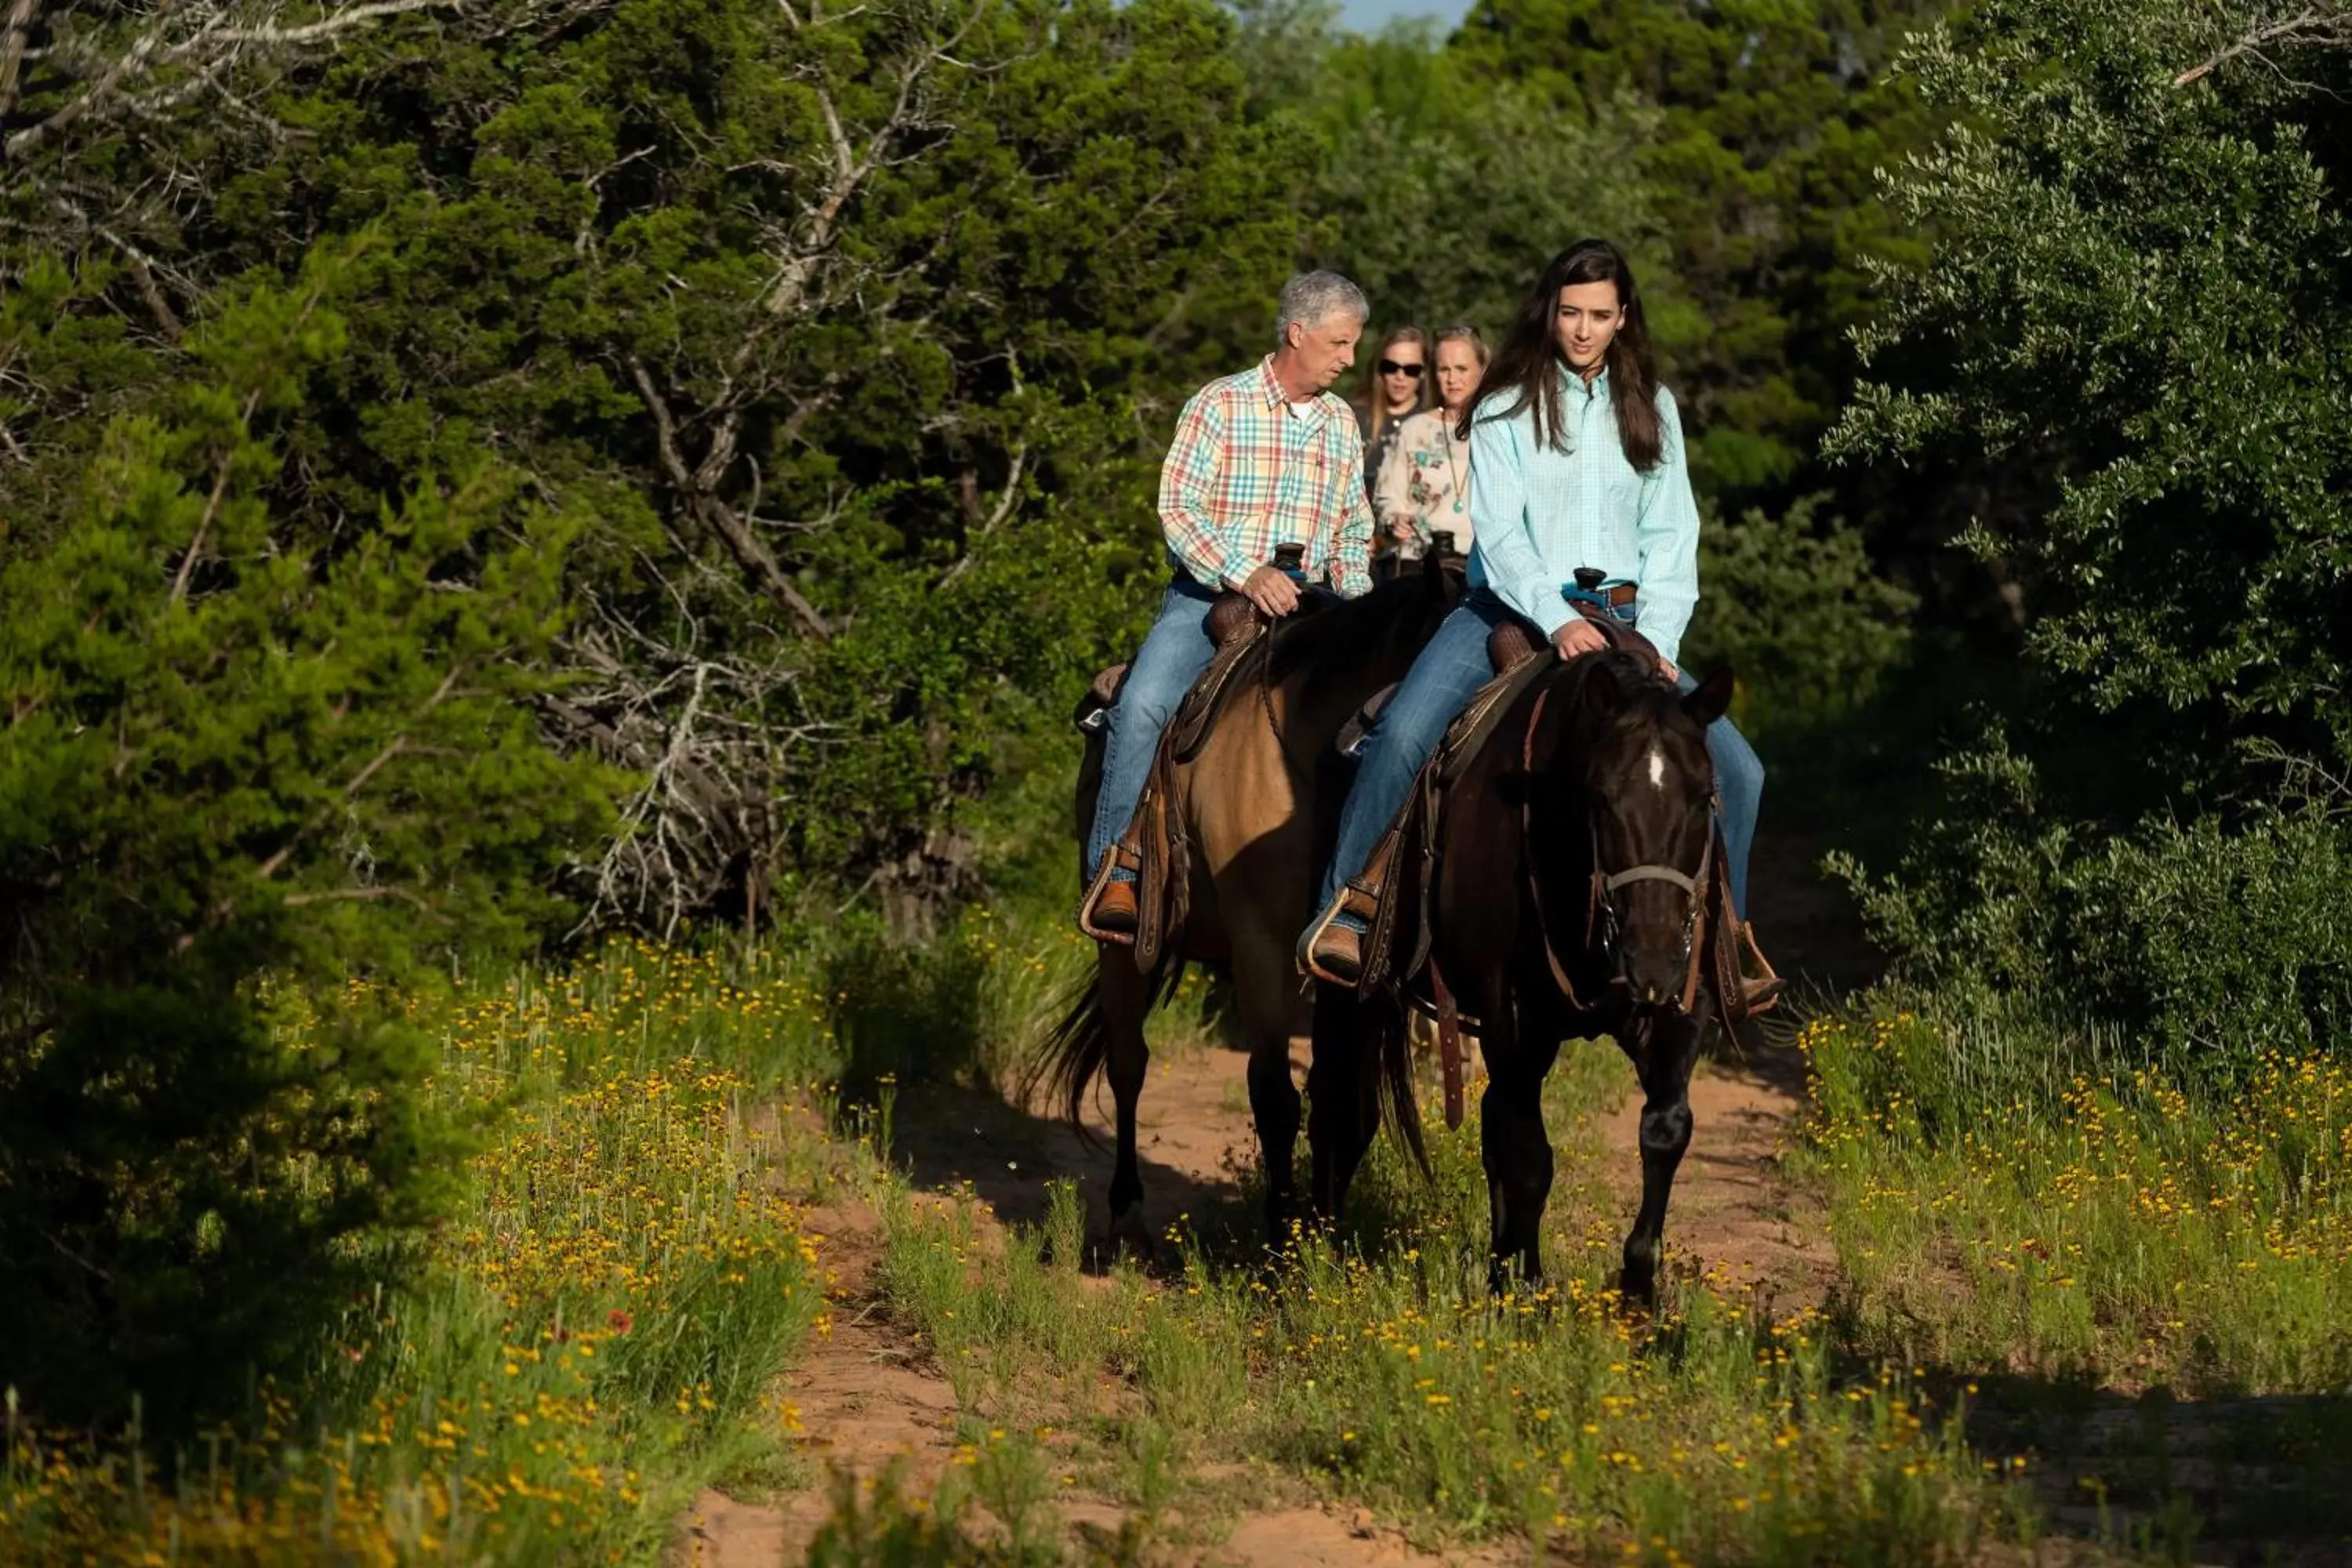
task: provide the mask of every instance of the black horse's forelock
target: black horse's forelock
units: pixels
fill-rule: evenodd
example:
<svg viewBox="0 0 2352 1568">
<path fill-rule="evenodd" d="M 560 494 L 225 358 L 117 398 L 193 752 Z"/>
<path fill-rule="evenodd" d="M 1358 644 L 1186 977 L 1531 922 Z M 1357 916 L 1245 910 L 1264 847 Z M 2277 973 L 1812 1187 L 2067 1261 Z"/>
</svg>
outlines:
<svg viewBox="0 0 2352 1568">
<path fill-rule="evenodd" d="M 1549 679 L 1565 709 L 1562 721 L 1591 725 L 1646 714 L 1661 724 L 1670 723 L 1674 715 L 1680 712 L 1680 694 L 1648 658 L 1614 647 L 1567 661 Z"/>
</svg>

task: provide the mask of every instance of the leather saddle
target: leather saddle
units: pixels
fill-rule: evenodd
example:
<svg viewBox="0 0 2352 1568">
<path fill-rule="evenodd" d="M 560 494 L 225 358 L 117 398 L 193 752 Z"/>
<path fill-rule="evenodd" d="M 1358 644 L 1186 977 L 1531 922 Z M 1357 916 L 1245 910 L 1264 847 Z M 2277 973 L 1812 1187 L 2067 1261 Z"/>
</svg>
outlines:
<svg viewBox="0 0 2352 1568">
<path fill-rule="evenodd" d="M 1405 806 L 1376 847 L 1363 874 L 1349 883 L 1340 905 L 1369 926 L 1362 942 L 1360 989 L 1392 985 L 1410 1001 L 1447 1023 L 1453 1007 L 1431 961 L 1429 904 L 1435 887 L 1434 866 L 1439 831 L 1453 788 L 1500 729 L 1505 717 L 1539 676 L 1558 665 L 1534 626 L 1510 616 L 1496 624 L 1486 644 L 1493 678 L 1471 697 L 1416 778 Z M 1738 931 L 1738 942 L 1717 942 L 1716 980 L 1727 1014 L 1737 1010 L 1743 958 L 1768 976 L 1772 973 L 1745 925 L 1725 925 Z M 1604 612 L 1579 606 L 1613 647 L 1655 661 L 1657 650 L 1638 632 Z M 1339 737 L 1342 753 L 1355 756 L 1395 690 L 1391 686 L 1368 700 Z M 1727 859 L 1719 853 L 1711 858 L 1719 876 L 1727 879 Z M 1727 880 L 1712 892 L 1729 911 Z M 1461 1021 L 1475 1034 L 1478 1021 L 1465 1017 Z M 1450 1088 L 1449 1113 L 1456 1101 Z"/>
<path fill-rule="evenodd" d="M 1272 625 L 1239 593 L 1219 594 L 1206 611 L 1205 627 L 1217 651 L 1168 721 L 1138 811 L 1082 895 L 1077 919 L 1081 931 L 1098 941 L 1133 945 L 1139 968 L 1154 967 L 1167 938 L 1182 927 L 1190 899 L 1190 845 L 1176 798 L 1176 771 L 1193 759 L 1251 672 L 1262 668 Z M 1074 710 L 1073 721 L 1087 740 L 1079 776 L 1075 827 L 1082 843 L 1097 807 L 1109 710 L 1122 695 L 1131 664 L 1123 662 L 1099 670 Z M 1139 925 L 1133 934 L 1099 929 L 1090 917 L 1104 887 L 1120 867 L 1136 874 Z M 1330 603 L 1322 594 L 1302 595 L 1299 615 L 1311 614 Z"/>
</svg>

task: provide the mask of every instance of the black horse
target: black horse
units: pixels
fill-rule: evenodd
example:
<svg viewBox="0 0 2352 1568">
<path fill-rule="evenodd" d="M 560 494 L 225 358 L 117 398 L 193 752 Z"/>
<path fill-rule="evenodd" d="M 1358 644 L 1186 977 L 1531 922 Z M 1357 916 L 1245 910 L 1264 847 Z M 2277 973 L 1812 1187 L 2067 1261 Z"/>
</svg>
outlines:
<svg viewBox="0 0 2352 1568">
<path fill-rule="evenodd" d="M 1424 991 L 1436 973 L 1480 1041 L 1489 1078 L 1481 1106 L 1483 1157 L 1490 1191 L 1494 1284 L 1540 1278 L 1539 1228 L 1555 1167 L 1541 1113 L 1540 1089 L 1564 1039 L 1612 1036 L 1631 1058 L 1646 1098 L 1639 1128 L 1643 1175 L 1642 1209 L 1624 1247 L 1622 1289 L 1631 1300 L 1654 1299 L 1657 1257 L 1672 1182 L 1693 1131 L 1686 1088 L 1705 1028 L 1738 969 L 1720 965 L 1735 938 L 1713 816 L 1715 785 L 1704 731 L 1727 706 L 1733 682 L 1722 670 L 1685 697 L 1643 655 L 1612 647 L 1562 663 L 1552 654 L 1451 787 L 1423 852 L 1408 841 L 1392 883 L 1408 904 L 1396 943 L 1400 954 L 1419 951 L 1425 912 Z M 1359 994 L 1327 984 L 1318 987 L 1309 1089 L 1314 1202 L 1334 1220 L 1386 1103 L 1390 1117 L 1424 1166 L 1406 1042 L 1406 1002 L 1393 986 Z"/>
</svg>

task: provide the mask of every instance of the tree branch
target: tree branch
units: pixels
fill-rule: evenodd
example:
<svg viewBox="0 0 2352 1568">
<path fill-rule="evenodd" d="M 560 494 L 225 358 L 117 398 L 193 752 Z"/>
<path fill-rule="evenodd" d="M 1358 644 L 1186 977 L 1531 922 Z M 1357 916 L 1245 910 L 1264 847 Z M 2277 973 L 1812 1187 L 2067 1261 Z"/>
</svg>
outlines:
<svg viewBox="0 0 2352 1568">
<path fill-rule="evenodd" d="M 2200 64 L 2180 72 L 2174 79 L 2175 88 L 2185 87 L 2201 79 L 2232 58 L 2251 54 L 2266 59 L 2265 49 L 2289 47 L 2352 48 L 2352 11 L 2347 11 L 2340 0 L 2310 0 L 2292 15 L 2251 24 L 2237 40 Z"/>
<path fill-rule="evenodd" d="M 679 444 L 676 423 L 667 403 L 643 363 L 632 354 L 627 363 L 640 396 L 655 422 L 657 455 L 664 471 L 694 516 L 722 542 L 760 589 L 786 610 L 813 636 L 828 639 L 834 633 L 830 624 L 793 584 L 744 521 L 716 494 L 716 488 L 733 455 L 733 420 L 724 421 L 702 463 L 689 469 Z"/>
<path fill-rule="evenodd" d="M 21 66 L 32 24 L 39 10 L 39 0 L 13 0 L 5 24 L 0 26 L 0 119 L 4 119 L 15 108 L 19 90 Z"/>
</svg>

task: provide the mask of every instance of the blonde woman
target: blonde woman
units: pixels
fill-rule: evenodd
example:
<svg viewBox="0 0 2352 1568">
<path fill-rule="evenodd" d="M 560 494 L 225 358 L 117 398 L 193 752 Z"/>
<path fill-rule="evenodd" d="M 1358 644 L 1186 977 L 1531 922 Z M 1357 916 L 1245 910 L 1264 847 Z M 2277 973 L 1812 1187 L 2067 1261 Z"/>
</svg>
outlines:
<svg viewBox="0 0 2352 1568">
<path fill-rule="evenodd" d="M 1427 389 L 1427 338 L 1418 327 L 1405 326 L 1390 329 L 1367 367 L 1358 413 L 1365 453 L 1364 486 L 1367 501 L 1372 500 L 1381 469 L 1405 421 L 1424 407 Z"/>
<path fill-rule="evenodd" d="M 1488 359 L 1488 350 L 1474 328 L 1459 324 L 1438 332 L 1434 345 L 1438 407 L 1412 414 L 1402 421 L 1375 484 L 1374 510 L 1403 561 L 1421 559 L 1437 531 L 1452 533 L 1454 551 L 1466 554 L 1474 539 L 1469 500 L 1470 442 L 1461 426 L 1462 414 L 1477 388 Z"/>
</svg>

